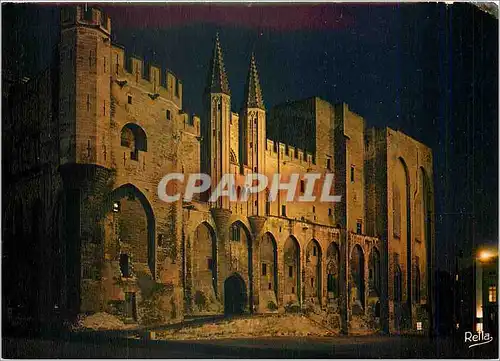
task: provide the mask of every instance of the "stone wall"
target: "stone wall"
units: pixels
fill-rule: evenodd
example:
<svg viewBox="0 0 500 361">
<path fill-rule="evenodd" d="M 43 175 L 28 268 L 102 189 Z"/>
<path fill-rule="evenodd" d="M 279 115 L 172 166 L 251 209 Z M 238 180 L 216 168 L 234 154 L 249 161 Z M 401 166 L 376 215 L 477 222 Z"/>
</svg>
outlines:
<svg viewBox="0 0 500 361">
<path fill-rule="evenodd" d="M 270 312 L 309 309 L 327 313 L 333 324 L 345 331 L 358 328 L 393 330 L 413 327 L 416 320 L 426 319 L 421 310 L 432 301 L 429 294 L 431 258 L 434 247 L 432 150 L 402 133 L 389 129 L 365 131 L 365 121 L 345 104 L 333 105 L 317 97 L 285 104 L 269 110 L 267 120 L 264 110 L 244 109 L 238 114 L 231 112 L 231 96 L 220 93 L 205 94 L 207 109 L 202 118 L 183 112 L 182 82 L 170 71 L 164 71 L 137 58 L 125 59 L 124 49 L 110 43 L 111 21 L 96 8 L 85 12 L 81 6 L 62 14 L 61 40 L 57 67 L 43 75 L 18 97 L 5 129 L 14 136 L 6 141 L 10 149 L 25 151 L 10 154 L 8 196 L 12 201 L 4 215 L 10 239 L 33 237 L 37 242 L 53 236 L 52 249 L 39 253 L 53 264 L 46 278 L 62 270 L 65 276 L 48 283 L 50 289 L 62 288 L 61 296 L 43 302 L 47 309 L 57 302 L 73 313 L 107 311 L 132 322 L 147 324 L 175 322 L 190 314 L 222 314 L 228 298 L 228 280 L 240 280 L 245 297 L 244 312 Z M 186 175 L 208 171 L 215 186 L 223 173 L 235 174 L 238 186 L 256 169 L 271 178 L 278 173 L 284 183 L 294 174 L 300 175 L 292 202 L 286 200 L 286 191 L 280 191 L 276 200 L 267 204 L 265 194 L 243 201 L 211 204 L 199 196 L 188 202 L 165 203 L 158 198 L 158 184 L 166 174 L 174 172 Z M 341 202 L 320 202 L 321 181 L 314 188 L 315 202 L 298 202 L 308 184 L 304 180 L 305 173 L 336 174 L 331 194 L 342 196 Z M 395 302 L 394 279 L 396 265 L 402 269 L 402 298 Z M 252 130 L 253 139 L 241 137 L 243 120 Z M 19 122 L 27 108 L 36 126 Z M 35 90 L 51 94 L 52 103 L 34 95 Z M 249 164 L 242 164 L 242 147 L 251 155 Z M 372 255 L 379 253 L 380 268 L 376 273 Z M 24 222 L 32 212 L 43 215 Z M 20 135 L 27 135 L 37 141 L 28 143 Z M 172 189 L 183 191 L 182 183 Z"/>
</svg>

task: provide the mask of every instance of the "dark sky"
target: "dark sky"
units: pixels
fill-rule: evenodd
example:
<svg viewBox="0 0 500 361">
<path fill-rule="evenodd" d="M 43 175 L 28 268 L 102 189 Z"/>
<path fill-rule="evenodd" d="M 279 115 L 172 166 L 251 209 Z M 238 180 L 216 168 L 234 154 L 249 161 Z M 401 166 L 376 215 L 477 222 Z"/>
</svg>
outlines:
<svg viewBox="0 0 500 361">
<path fill-rule="evenodd" d="M 135 54 L 174 72 L 184 81 L 184 107 L 191 112 L 201 114 L 202 96 L 215 33 L 219 31 L 232 93 L 233 111 L 239 111 L 250 54 L 255 50 L 265 103 L 268 108 L 281 102 L 317 95 L 332 102 L 344 101 L 356 112 L 364 117 L 368 126 L 390 126 L 428 144 L 434 151 L 437 263 L 443 269 L 451 268 L 457 250 L 462 249 L 467 256 L 475 246 L 486 243 L 496 245 L 498 240 L 498 20 L 469 4 L 422 4 L 358 5 L 333 4 L 310 6 L 283 5 L 263 6 L 233 5 L 105 6 L 106 12 L 111 16 L 113 41 L 126 47 L 127 55 Z M 48 5 L 3 5 L 3 67 L 16 75 L 29 75 L 47 65 L 58 39 L 58 10 Z"/>
</svg>

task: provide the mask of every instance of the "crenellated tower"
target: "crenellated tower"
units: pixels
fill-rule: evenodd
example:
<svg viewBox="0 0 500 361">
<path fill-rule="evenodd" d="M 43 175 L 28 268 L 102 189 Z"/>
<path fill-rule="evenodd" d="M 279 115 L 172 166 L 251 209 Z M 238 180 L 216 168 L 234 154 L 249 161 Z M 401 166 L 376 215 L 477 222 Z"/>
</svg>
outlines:
<svg viewBox="0 0 500 361">
<path fill-rule="evenodd" d="M 59 116 L 60 122 L 60 164 L 69 163 L 92 164 L 108 167 L 110 163 L 109 135 L 110 131 L 110 80 L 111 22 L 108 16 L 100 10 L 92 7 L 79 6 L 64 8 L 61 12 L 60 62 Z"/>
<path fill-rule="evenodd" d="M 230 173 L 230 130 L 231 108 L 231 98 L 228 79 L 224 65 L 223 56 L 218 34 L 217 33 L 204 96 L 205 116 L 202 125 L 202 129 L 203 143 L 201 155 L 201 164 L 202 172 L 211 175 L 212 189 L 214 189 L 223 175 Z M 219 208 L 229 209 L 229 199 L 220 197 L 215 206 Z"/>
<path fill-rule="evenodd" d="M 64 260 L 65 266 L 66 306 L 71 315 L 82 311 L 85 297 L 85 283 L 84 270 L 99 258 L 98 248 L 92 248 L 91 244 L 103 244 L 102 239 L 104 232 L 97 204 L 103 204 L 112 178 L 111 163 L 111 144 L 110 140 L 111 126 L 110 56 L 111 48 L 111 20 L 100 10 L 89 6 L 63 7 L 61 14 L 61 29 L 59 47 L 59 161 L 64 190 L 63 215 L 65 249 Z"/>
<path fill-rule="evenodd" d="M 263 173 L 265 169 L 266 129 L 266 113 L 254 54 L 252 52 L 245 88 L 243 102 L 240 113 L 240 125 L 242 128 L 240 131 L 240 152 L 243 166 L 247 167 L 250 173 Z M 252 214 L 257 215 L 265 215 L 265 192 L 252 195 Z"/>
</svg>

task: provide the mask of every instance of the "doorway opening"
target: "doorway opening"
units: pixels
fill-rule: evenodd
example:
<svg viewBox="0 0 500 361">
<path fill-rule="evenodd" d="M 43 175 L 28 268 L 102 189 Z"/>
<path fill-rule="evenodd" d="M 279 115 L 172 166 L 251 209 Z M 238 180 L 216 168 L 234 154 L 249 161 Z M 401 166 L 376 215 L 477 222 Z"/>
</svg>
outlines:
<svg viewBox="0 0 500 361">
<path fill-rule="evenodd" d="M 226 279 L 224 286 L 224 311 L 225 315 L 235 315 L 244 313 L 245 308 L 246 304 L 246 289 L 244 280 L 239 275 L 235 274 Z"/>
</svg>

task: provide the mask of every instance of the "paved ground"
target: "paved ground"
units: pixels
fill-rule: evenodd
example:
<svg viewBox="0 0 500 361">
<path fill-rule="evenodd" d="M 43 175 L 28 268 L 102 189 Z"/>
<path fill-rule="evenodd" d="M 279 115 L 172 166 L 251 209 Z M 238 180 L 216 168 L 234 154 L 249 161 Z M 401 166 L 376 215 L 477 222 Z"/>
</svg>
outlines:
<svg viewBox="0 0 500 361">
<path fill-rule="evenodd" d="M 312 338 L 291 338 L 281 337 L 253 339 L 236 339 L 193 341 L 174 341 L 134 339 L 123 337 L 127 334 L 94 333 L 74 334 L 63 339 L 2 338 L 2 357 L 7 358 L 497 358 L 498 353 L 497 342 L 471 349 L 466 348 L 460 340 L 455 342 L 450 338 L 440 338 L 432 339 L 420 337 L 388 336 L 377 336 L 349 337 L 345 336 Z"/>
</svg>

